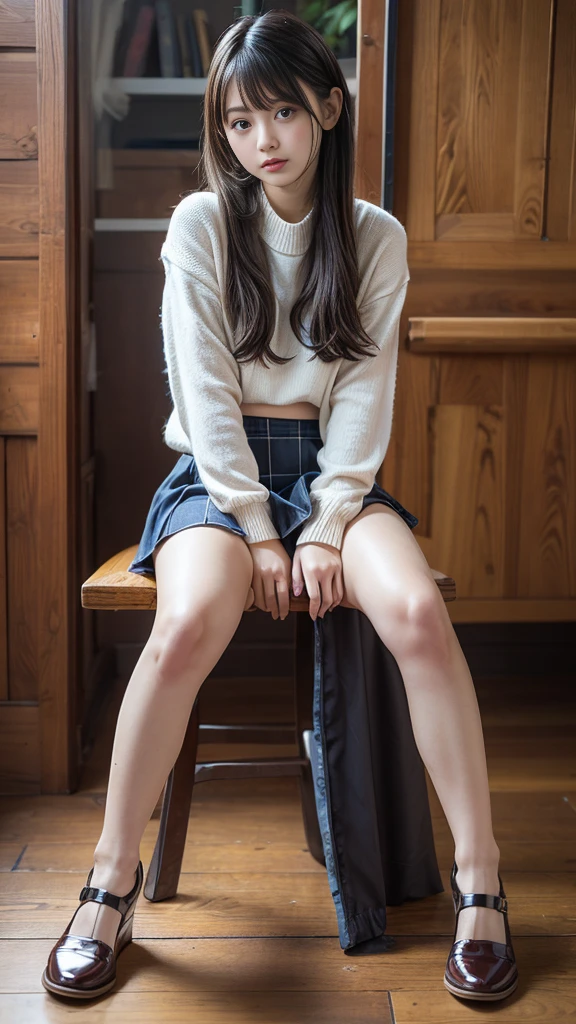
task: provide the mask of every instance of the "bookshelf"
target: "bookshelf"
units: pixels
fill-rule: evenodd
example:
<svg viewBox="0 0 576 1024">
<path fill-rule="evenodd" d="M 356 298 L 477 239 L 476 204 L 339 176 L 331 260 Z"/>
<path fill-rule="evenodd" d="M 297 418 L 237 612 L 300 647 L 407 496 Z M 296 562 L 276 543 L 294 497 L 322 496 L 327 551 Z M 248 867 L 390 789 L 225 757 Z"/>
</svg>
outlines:
<svg viewBox="0 0 576 1024">
<path fill-rule="evenodd" d="M 146 98 L 164 97 L 169 98 L 181 98 L 185 103 L 186 97 L 197 99 L 204 95 L 207 78 L 169 78 L 148 76 L 139 78 L 114 78 L 115 84 L 127 94 L 142 98 L 139 102 L 146 103 Z M 141 164 L 143 174 L 145 165 L 151 171 L 153 165 L 165 168 L 165 173 L 169 173 L 170 167 L 176 162 L 193 165 L 195 149 L 179 153 L 174 150 L 117 150 L 113 151 L 118 176 L 126 175 L 130 168 L 135 169 Z M 93 228 L 97 232 L 167 232 L 170 217 L 136 215 L 132 216 L 118 216 L 113 214 L 122 212 L 119 203 L 114 203 L 116 209 L 110 209 L 107 215 L 95 217 Z M 351 94 L 355 99 L 357 93 L 356 58 L 344 58 L 338 60 Z M 146 203 L 141 201 L 139 214 L 146 214 Z M 129 182 L 124 184 L 124 193 L 132 187 Z M 182 183 L 175 191 L 192 186 Z"/>
</svg>

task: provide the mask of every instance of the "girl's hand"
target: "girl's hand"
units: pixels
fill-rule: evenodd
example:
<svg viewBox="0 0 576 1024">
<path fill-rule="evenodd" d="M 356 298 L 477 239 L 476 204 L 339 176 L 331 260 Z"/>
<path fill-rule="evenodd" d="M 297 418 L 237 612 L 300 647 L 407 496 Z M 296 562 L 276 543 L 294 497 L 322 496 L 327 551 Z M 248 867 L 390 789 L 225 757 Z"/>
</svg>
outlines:
<svg viewBox="0 0 576 1024">
<path fill-rule="evenodd" d="M 249 544 L 254 566 L 252 584 L 254 595 L 255 607 L 271 613 L 274 619 L 287 617 L 289 610 L 289 590 L 291 574 L 291 561 L 284 547 L 279 539 L 274 539 Z"/>
<path fill-rule="evenodd" d="M 310 600 L 310 615 L 314 621 L 319 613 L 322 619 L 326 612 L 330 611 L 342 601 L 344 594 L 341 554 L 334 546 L 322 543 L 307 542 L 297 546 L 292 564 L 292 584 L 295 597 L 302 592 L 304 581 Z"/>
</svg>

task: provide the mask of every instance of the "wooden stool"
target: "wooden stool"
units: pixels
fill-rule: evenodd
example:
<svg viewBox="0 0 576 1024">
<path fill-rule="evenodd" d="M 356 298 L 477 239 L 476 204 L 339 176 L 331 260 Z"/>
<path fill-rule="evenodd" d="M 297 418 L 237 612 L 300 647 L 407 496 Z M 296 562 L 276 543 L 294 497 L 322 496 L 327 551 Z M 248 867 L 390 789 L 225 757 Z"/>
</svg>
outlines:
<svg viewBox="0 0 576 1024">
<path fill-rule="evenodd" d="M 212 725 L 199 723 L 197 696 L 192 710 L 182 748 L 165 785 L 158 838 L 145 883 L 144 894 L 149 901 L 162 901 L 176 894 L 183 855 L 194 784 L 208 780 L 294 776 L 299 778 L 305 836 L 311 854 L 321 865 L 325 863 L 317 815 L 311 765 L 306 749 L 307 734 L 312 728 L 312 709 L 314 666 L 314 624 L 309 614 L 309 600 L 306 595 L 296 598 L 290 595 L 290 611 L 305 613 L 297 616 L 294 667 L 295 728 L 273 725 Z M 125 549 L 105 562 L 81 587 L 81 606 L 95 610 L 152 610 L 156 608 L 156 586 L 154 578 L 129 572 L 128 567 L 138 550 L 136 545 Z M 245 742 L 290 743 L 296 739 L 299 755 L 291 757 L 197 763 L 197 751 L 200 733 L 208 740 L 241 740 Z M 457 595 L 453 578 L 432 570 L 436 582 L 445 601 L 453 601 Z"/>
</svg>

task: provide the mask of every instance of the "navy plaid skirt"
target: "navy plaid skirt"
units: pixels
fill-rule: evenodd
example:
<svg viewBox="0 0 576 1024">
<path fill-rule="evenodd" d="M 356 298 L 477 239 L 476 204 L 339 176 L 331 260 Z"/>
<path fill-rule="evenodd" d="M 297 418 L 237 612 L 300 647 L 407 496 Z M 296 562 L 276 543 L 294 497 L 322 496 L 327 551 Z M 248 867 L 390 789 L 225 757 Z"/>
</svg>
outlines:
<svg viewBox="0 0 576 1024">
<path fill-rule="evenodd" d="M 312 513 L 310 490 L 312 482 L 320 473 L 316 456 L 323 444 L 317 419 L 271 418 L 244 414 L 243 423 L 246 435 L 259 467 L 259 478 L 270 491 L 270 505 L 273 521 L 286 551 L 293 558 L 300 529 Z M 221 512 L 211 500 L 202 482 L 193 455 L 183 454 L 154 494 L 136 555 L 129 567 L 130 572 L 155 575 L 152 554 L 160 540 L 188 527 L 211 524 L 226 528 L 242 536 L 246 535 L 234 515 Z M 410 528 L 417 526 L 418 519 L 408 511 L 391 495 L 375 483 L 363 500 L 362 509 L 375 502 L 386 504 L 399 513 Z"/>
</svg>

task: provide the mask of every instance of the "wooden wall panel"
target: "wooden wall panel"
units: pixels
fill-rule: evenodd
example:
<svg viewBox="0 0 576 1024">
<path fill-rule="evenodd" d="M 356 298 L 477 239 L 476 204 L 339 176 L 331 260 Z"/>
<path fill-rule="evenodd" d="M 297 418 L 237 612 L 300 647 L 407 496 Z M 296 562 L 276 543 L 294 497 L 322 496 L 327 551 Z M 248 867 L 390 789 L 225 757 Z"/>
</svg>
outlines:
<svg viewBox="0 0 576 1024">
<path fill-rule="evenodd" d="M 37 517 L 37 443 L 35 438 L 9 438 L 6 443 L 6 504 L 7 554 L 8 640 L 8 699 L 17 701 L 38 699 L 38 638 L 37 581 L 39 563 L 37 547 L 38 522 Z"/>
<path fill-rule="evenodd" d="M 38 257 L 38 166 L 35 158 L 28 161 L 0 160 L 0 257 Z"/>
<path fill-rule="evenodd" d="M 4 438 L 0 435 L 0 701 L 5 701 L 8 697 L 8 632 L 7 615 L 8 611 L 7 588 L 7 573 L 6 556 L 7 550 L 6 537 L 7 533 L 6 522 L 5 454 L 6 444 Z"/>
<path fill-rule="evenodd" d="M 0 7 L 0 46 L 7 47 L 34 47 L 36 35 L 35 28 L 35 0 L 2 0 Z"/>
<path fill-rule="evenodd" d="M 383 470 L 385 485 L 421 520 L 414 532 L 429 562 L 456 576 L 460 601 L 451 611 L 454 621 L 516 621 L 575 617 L 576 528 L 576 398 L 574 381 L 576 348 L 576 74 L 576 8 L 572 0 L 409 0 L 399 7 L 400 51 L 409 62 L 409 70 L 400 74 L 395 121 L 409 124 L 409 141 L 394 159 L 402 217 L 407 230 L 411 279 L 405 307 L 411 330 L 401 350 L 390 462 Z"/>
<path fill-rule="evenodd" d="M 384 82 L 385 13 L 387 5 L 380 0 L 363 0 L 358 5 L 357 40 L 357 96 L 355 101 L 356 117 L 356 146 L 355 195 L 380 206 L 382 199 Z"/>
<path fill-rule="evenodd" d="M 552 240 L 565 240 L 576 244 L 576 33 L 576 8 L 574 0 L 556 0 L 554 79 L 551 101 L 550 118 L 549 162 L 545 231 L 546 237 Z"/>
<path fill-rule="evenodd" d="M 0 134 L 0 160 L 27 160 L 36 158 L 38 150 L 37 131 L 38 120 L 37 107 L 37 76 L 36 53 L 32 51 L 2 51 L 0 55 L 0 123 L 2 127 Z"/>
<path fill-rule="evenodd" d="M 37 261 L 4 259 L 2 263 L 2 271 L 0 275 L 0 363 L 12 362 L 38 364 L 38 340 L 39 328 L 38 305 L 38 268 Z"/>
<path fill-rule="evenodd" d="M 490 0 L 463 4 L 461 0 L 442 0 L 438 21 L 428 32 L 427 51 L 437 64 L 436 118 L 425 129 L 430 136 L 436 124 L 436 152 L 434 212 L 435 238 L 461 240 L 509 240 L 541 237 L 544 211 L 552 0 Z M 420 97 L 420 103 L 430 105 L 431 97 Z"/>
<path fill-rule="evenodd" d="M 78 122 L 76 115 L 76 4 L 64 4 L 59 0 L 36 0 L 38 82 L 39 260 L 39 287 L 40 347 L 38 465 L 38 648 L 42 790 L 48 792 L 62 792 L 74 787 L 77 767 L 76 724 L 76 686 L 78 670 L 79 568 L 78 521 L 79 513 L 78 404 L 79 398 L 78 265 L 75 248 L 79 236 L 77 179 L 75 169 Z"/>
<path fill-rule="evenodd" d="M 0 792 L 17 795 L 31 795 L 40 791 L 39 712 L 38 706 L 0 704 Z"/>
<path fill-rule="evenodd" d="M 522 507 L 519 521 L 520 545 L 518 597 L 575 597 L 576 591 L 576 360 L 561 358 L 535 358 L 530 360 L 527 378 L 527 415 L 524 422 L 522 492 Z"/>
<path fill-rule="evenodd" d="M 21 366 L 8 364 L 0 367 L 0 433 L 5 434 L 37 434 L 39 425 L 39 368 L 35 366 Z"/>
<path fill-rule="evenodd" d="M 503 596 L 504 576 L 504 435 L 503 410 L 501 406 L 440 405 L 431 410 L 430 420 L 433 466 L 432 542 L 429 548 L 434 565 L 449 565 L 451 572 L 458 581 L 458 596 L 499 597 Z"/>
</svg>

